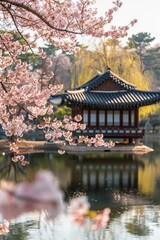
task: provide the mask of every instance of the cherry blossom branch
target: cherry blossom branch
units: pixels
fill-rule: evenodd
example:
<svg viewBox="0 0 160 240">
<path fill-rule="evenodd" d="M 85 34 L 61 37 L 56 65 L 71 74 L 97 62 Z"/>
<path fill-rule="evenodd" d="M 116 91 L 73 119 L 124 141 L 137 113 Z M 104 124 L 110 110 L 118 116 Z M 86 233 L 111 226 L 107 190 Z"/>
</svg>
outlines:
<svg viewBox="0 0 160 240">
<path fill-rule="evenodd" d="M 35 15 L 36 16 L 43 22 L 52 29 L 57 31 L 60 32 L 64 32 L 73 34 L 77 34 L 80 35 L 85 33 L 85 31 L 73 31 L 69 30 L 66 28 L 64 29 L 55 27 L 51 24 L 41 15 L 37 12 L 31 8 L 23 4 L 24 3 L 13 2 L 9 0 L 1 0 L 1 2 L 10 3 L 10 4 L 21 8 Z"/>
<path fill-rule="evenodd" d="M 29 114 L 38 121 L 41 122 L 40 119 L 39 119 L 34 115 L 33 115 L 31 111 L 30 111 L 24 107 L 19 103 L 14 100 L 14 102 L 18 105 L 16 106 L 20 106 L 18 107 L 23 110 Z M 7 90 L 3 82 L 0 82 L 1 85 L 4 91 L 7 93 Z"/>
</svg>

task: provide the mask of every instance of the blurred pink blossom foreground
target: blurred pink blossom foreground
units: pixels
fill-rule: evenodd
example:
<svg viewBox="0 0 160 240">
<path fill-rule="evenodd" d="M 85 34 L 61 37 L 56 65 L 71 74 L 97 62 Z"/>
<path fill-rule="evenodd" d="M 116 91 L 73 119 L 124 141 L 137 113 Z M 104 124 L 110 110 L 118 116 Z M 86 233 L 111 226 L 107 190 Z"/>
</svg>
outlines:
<svg viewBox="0 0 160 240">
<path fill-rule="evenodd" d="M 7 182 L 1 184 L 2 188 L 0 191 L 0 215 L 2 215 L 2 223 L 0 223 L 0 234 L 8 233 L 9 229 L 9 221 L 27 212 L 37 211 L 41 211 L 45 209 L 48 214 L 47 215 L 48 219 L 53 219 L 61 213 L 65 213 L 67 216 L 71 217 L 72 221 L 80 226 L 84 226 L 90 221 L 90 231 L 96 231 L 107 226 L 109 221 L 110 209 L 107 208 L 102 211 L 98 213 L 94 211 L 90 211 L 90 205 L 86 196 L 82 196 L 77 198 L 72 199 L 69 204 L 66 211 L 65 205 L 66 205 L 63 199 L 63 194 L 60 188 L 57 180 L 52 172 L 45 170 L 41 170 L 35 175 L 35 179 L 32 183 L 24 182 L 14 185 Z"/>
<path fill-rule="evenodd" d="M 82 196 L 77 198 L 76 198 L 71 201 L 69 207 L 69 212 L 74 222 L 80 225 L 84 225 L 87 224 L 87 221 L 90 220 L 90 230 L 96 231 L 107 226 L 110 218 L 109 219 L 110 210 L 111 209 L 107 208 L 102 211 L 98 213 L 95 211 L 90 211 L 90 205 L 86 196 Z"/>
<path fill-rule="evenodd" d="M 2 187 L 0 191 L 0 213 L 2 214 L 3 218 L 9 220 L 13 219 L 26 212 L 39 211 L 46 209 L 49 218 L 53 218 L 63 211 L 65 205 L 63 199 L 63 194 L 59 187 L 58 181 L 50 171 L 44 170 L 38 172 L 35 176 L 33 183 L 24 182 L 14 185 L 7 182 L 1 183 Z"/>
</svg>

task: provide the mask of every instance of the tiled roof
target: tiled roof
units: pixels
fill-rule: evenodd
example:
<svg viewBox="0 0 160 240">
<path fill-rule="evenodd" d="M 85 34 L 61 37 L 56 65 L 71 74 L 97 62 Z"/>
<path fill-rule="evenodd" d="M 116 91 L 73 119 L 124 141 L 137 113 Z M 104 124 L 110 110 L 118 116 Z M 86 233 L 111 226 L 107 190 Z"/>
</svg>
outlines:
<svg viewBox="0 0 160 240">
<path fill-rule="evenodd" d="M 146 106 L 147 105 L 153 104 L 160 101 L 160 92 L 158 91 L 142 91 L 134 89 L 129 91 L 128 90 L 118 91 L 110 91 L 106 92 L 100 91 L 87 91 L 81 90 L 73 91 L 69 91 L 65 94 L 62 95 L 62 100 L 66 102 L 67 104 L 71 105 L 75 104 L 76 105 L 82 105 L 88 107 L 109 108 L 115 108 L 134 107 Z"/>
<path fill-rule="evenodd" d="M 63 94 L 52 96 L 49 101 L 53 103 L 58 105 L 64 103 L 68 105 L 80 105 L 84 107 L 100 108 L 100 109 L 104 108 L 107 109 L 134 108 L 153 104 L 160 101 L 160 91 L 144 91 L 135 89 L 135 85 L 131 84 L 117 76 L 108 69 L 105 73 L 97 75 L 89 81 L 78 88 L 73 90 L 68 91 Z M 110 79 L 118 85 L 120 85 L 122 90 L 112 91 L 97 91 L 93 90 L 100 84 L 104 81 L 108 81 L 106 80 Z"/>
<path fill-rule="evenodd" d="M 108 69 L 105 73 L 100 74 L 96 75 L 96 76 L 86 83 L 80 86 L 78 89 L 81 89 L 92 90 L 100 84 L 104 82 L 105 81 L 107 81 L 107 79 L 110 79 L 118 85 L 120 85 L 124 90 L 127 89 L 135 89 L 136 86 L 126 81 L 115 74 Z"/>
</svg>

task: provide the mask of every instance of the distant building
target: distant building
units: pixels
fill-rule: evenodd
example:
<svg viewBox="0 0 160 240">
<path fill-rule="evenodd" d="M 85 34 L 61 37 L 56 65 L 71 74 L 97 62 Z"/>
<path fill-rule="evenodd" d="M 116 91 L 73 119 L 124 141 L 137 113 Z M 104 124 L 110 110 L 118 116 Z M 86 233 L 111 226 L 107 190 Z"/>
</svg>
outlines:
<svg viewBox="0 0 160 240">
<path fill-rule="evenodd" d="M 126 140 L 130 143 L 132 143 L 134 138 L 137 143 L 144 135 L 144 129 L 139 127 L 139 108 L 148 105 L 154 104 L 160 101 L 160 91 L 147 91 L 137 90 L 136 86 L 126 81 L 107 69 L 106 73 L 99 74 L 78 88 L 73 90 L 69 90 L 63 94 L 54 96 L 51 98 L 51 102 L 57 104 L 64 104 L 72 108 L 72 117 L 73 117 L 79 114 L 82 116 L 82 123 L 86 124 L 86 130 L 77 130 L 75 134 L 79 135 L 84 135 L 93 136 L 96 134 L 102 133 L 105 138 L 116 138 Z"/>
</svg>

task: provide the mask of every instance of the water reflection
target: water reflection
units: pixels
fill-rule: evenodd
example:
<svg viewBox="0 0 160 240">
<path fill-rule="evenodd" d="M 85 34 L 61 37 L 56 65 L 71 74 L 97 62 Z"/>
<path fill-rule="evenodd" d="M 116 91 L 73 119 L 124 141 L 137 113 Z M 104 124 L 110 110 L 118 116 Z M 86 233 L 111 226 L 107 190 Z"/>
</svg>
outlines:
<svg viewBox="0 0 160 240">
<path fill-rule="evenodd" d="M 120 189 L 120 190 L 128 188 L 131 189 L 136 189 L 138 185 L 138 169 L 144 167 L 144 164 L 137 159 L 135 155 L 123 155 L 123 158 L 112 154 L 108 155 L 93 155 L 78 156 L 79 161 L 75 161 L 72 167 L 72 188 L 77 188 L 80 182 L 82 184 L 82 188 L 86 190 L 87 192 L 92 191 L 98 191 L 96 192 L 102 191 L 107 188 L 116 189 Z"/>
<path fill-rule="evenodd" d="M 94 208 L 103 208 L 99 205 L 99 201 L 102 197 L 101 203 L 112 205 L 113 204 L 125 204 L 133 205 L 149 203 L 150 199 L 157 201 L 159 197 L 160 189 L 160 170 L 159 155 L 155 152 L 144 155 L 140 155 L 117 153 L 111 153 L 89 154 L 69 154 L 61 155 L 50 152 L 25 154 L 25 156 L 29 162 L 29 166 L 22 166 L 20 162 L 16 163 L 12 162 L 9 155 L 1 155 L 0 164 L 0 178 L 17 182 L 25 180 L 32 180 L 36 172 L 41 169 L 48 169 L 54 172 L 60 182 L 60 184 L 66 195 L 66 198 L 77 194 L 84 193 L 88 195 L 91 201 L 93 201 Z M 128 197 L 128 203 L 126 200 Z M 95 207 L 95 202 L 97 203 Z"/>
<path fill-rule="evenodd" d="M 41 169 L 48 169 L 54 172 L 60 182 L 61 187 L 65 194 L 66 200 L 76 195 L 82 194 L 86 194 L 89 198 L 91 204 L 91 208 L 95 210 L 99 210 L 105 207 L 110 207 L 112 212 L 110 225 L 106 232 L 106 239 L 113 239 L 117 240 L 119 238 L 123 240 L 138 239 L 155 239 L 156 234 L 160 233 L 159 227 L 160 223 L 160 164 L 159 142 L 151 142 L 148 146 L 154 147 L 155 151 L 147 154 L 141 155 L 118 153 L 111 153 L 107 152 L 98 154 L 96 153 L 70 154 L 60 155 L 51 151 L 49 152 L 26 154 L 26 157 L 30 164 L 24 167 L 10 161 L 10 155 L 0 155 L 0 178 L 15 181 L 32 180 L 35 173 Z M 14 222 L 12 228 L 18 229 L 21 226 L 22 230 L 16 230 L 19 232 L 24 231 L 23 235 L 25 239 L 34 239 L 30 226 L 33 222 L 33 218 L 29 218 L 24 217 L 22 227 L 20 222 L 18 226 Z M 44 230 L 39 226 L 40 220 L 36 220 L 37 226 L 34 221 L 34 225 L 35 231 Z M 60 240 L 56 237 L 55 235 L 55 240 Z M 22 239 L 20 237 L 15 239 Z"/>
<path fill-rule="evenodd" d="M 19 162 L 15 162 L 11 161 L 12 156 L 10 154 L 6 154 L 3 152 L 2 151 L 0 158 L 0 179 L 4 180 L 3 179 L 11 181 L 18 182 L 24 180 L 26 177 L 26 171 L 25 167 L 22 166 Z"/>
<path fill-rule="evenodd" d="M 109 240 L 115 239 L 130 240 L 134 239 L 143 240 L 158 240 L 159 238 L 160 230 L 159 232 L 160 222 L 160 211 L 159 206 L 147 205 L 143 206 L 136 206 L 128 207 L 125 211 L 115 218 L 113 218 L 111 222 L 109 227 L 106 232 L 106 239 Z"/>
</svg>

